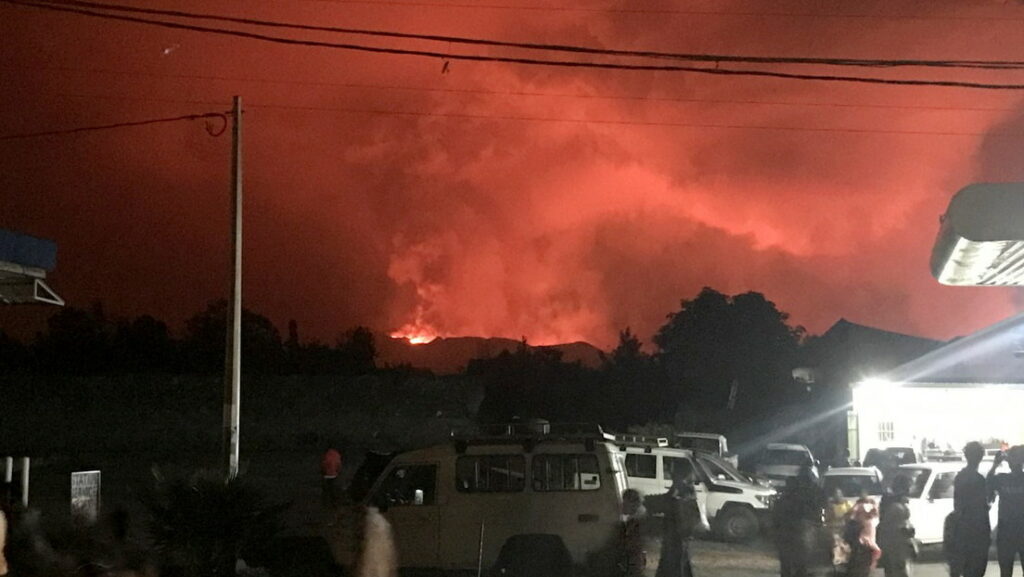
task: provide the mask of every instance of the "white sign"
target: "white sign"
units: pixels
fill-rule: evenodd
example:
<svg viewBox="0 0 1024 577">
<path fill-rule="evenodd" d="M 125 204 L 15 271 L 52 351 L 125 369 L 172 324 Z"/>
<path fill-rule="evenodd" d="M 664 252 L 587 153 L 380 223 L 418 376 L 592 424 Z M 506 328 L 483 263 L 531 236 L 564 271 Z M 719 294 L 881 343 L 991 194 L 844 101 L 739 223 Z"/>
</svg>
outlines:
<svg viewBox="0 0 1024 577">
<path fill-rule="evenodd" d="M 81 517 L 90 522 L 95 522 L 99 515 L 101 501 L 100 497 L 101 481 L 101 472 L 97 471 L 71 472 L 71 511 L 73 515 Z"/>
</svg>

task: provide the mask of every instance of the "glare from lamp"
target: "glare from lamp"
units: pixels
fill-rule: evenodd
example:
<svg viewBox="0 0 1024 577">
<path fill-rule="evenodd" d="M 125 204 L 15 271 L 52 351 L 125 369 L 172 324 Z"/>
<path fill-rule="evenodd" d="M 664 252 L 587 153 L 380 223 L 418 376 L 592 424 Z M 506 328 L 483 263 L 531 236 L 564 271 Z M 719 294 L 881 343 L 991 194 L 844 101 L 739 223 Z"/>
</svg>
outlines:
<svg viewBox="0 0 1024 577">
<path fill-rule="evenodd" d="M 895 384 L 887 379 L 878 377 L 870 377 L 861 381 L 857 384 L 857 388 L 876 391 L 886 390 L 894 388 Z"/>
</svg>

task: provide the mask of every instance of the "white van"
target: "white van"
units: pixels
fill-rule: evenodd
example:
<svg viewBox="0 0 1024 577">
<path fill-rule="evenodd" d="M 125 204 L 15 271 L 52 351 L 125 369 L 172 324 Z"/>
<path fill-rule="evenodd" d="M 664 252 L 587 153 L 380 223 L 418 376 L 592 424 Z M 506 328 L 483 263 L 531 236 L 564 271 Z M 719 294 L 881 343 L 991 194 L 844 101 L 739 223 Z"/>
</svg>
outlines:
<svg viewBox="0 0 1024 577">
<path fill-rule="evenodd" d="M 616 442 L 629 487 L 639 490 L 644 496 L 663 494 L 671 487 L 673 466 L 683 460 L 690 462 L 698 477 L 695 487 L 698 498 L 704 506 L 713 532 L 721 538 L 732 541 L 746 541 L 756 536 L 765 522 L 776 497 L 776 489 L 753 483 L 729 463 L 712 454 L 668 447 L 667 439 L 618 436 Z"/>
<path fill-rule="evenodd" d="M 454 439 L 449 443 L 399 454 L 380 475 L 362 504 L 377 506 L 392 525 L 401 568 L 476 572 L 479 561 L 486 572 L 498 561 L 503 548 L 526 542 L 556 544 L 576 567 L 592 571 L 616 559 L 607 552 L 616 545 L 620 523 L 622 493 L 627 481 L 616 457 L 616 448 L 598 428 L 593 434 L 519 434 L 511 431 L 505 436 Z M 342 516 L 328 532 L 333 557 L 344 568 L 353 565 L 357 545 L 355 541 L 357 518 Z"/>
</svg>

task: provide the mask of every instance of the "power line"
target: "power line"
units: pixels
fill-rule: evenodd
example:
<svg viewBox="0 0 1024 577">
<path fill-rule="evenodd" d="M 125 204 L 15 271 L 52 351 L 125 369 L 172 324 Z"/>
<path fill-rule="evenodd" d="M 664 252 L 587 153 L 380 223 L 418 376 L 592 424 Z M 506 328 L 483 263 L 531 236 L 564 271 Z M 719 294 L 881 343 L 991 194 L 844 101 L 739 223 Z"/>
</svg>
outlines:
<svg viewBox="0 0 1024 577">
<path fill-rule="evenodd" d="M 382 47 L 297 39 L 247 32 L 105 13 L 70 7 L 19 0 L 0 0 L 4 3 L 83 15 L 112 20 L 147 24 L 161 27 L 238 37 L 290 45 L 338 49 L 397 55 L 408 55 L 447 60 L 460 60 L 588 69 L 675 72 L 688 72 L 724 76 L 742 76 L 787 79 L 909 86 L 950 87 L 996 90 L 1024 90 L 1024 84 L 1006 84 L 960 81 L 913 79 L 897 79 L 877 77 L 824 75 L 789 73 L 749 69 L 708 68 L 692 66 L 625 64 L 598 62 L 586 62 L 459 54 Z"/>
<path fill-rule="evenodd" d="M 596 48 L 583 46 L 557 44 L 513 42 L 452 36 L 419 34 L 292 23 L 174 10 L 156 9 L 81 0 L 32 0 L 31 4 L 38 6 L 51 5 L 183 18 L 265 27 L 403 39 L 410 39 L 444 43 L 608 56 L 665 59 L 709 63 L 782 64 L 802 64 L 836 66 L 877 67 L 933 67 L 950 68 L 1005 69 L 1018 70 L 1024 68 L 1024 61 L 932 60 L 906 59 L 863 59 L 807 57 L 766 57 L 735 55 L 679 53 Z"/>
<path fill-rule="evenodd" d="M 233 76 L 191 74 L 174 74 L 156 73 L 137 70 L 117 70 L 55 66 L 34 67 L 30 69 L 0 64 L 0 69 L 37 73 L 39 70 L 186 80 L 201 80 L 324 87 L 458 94 L 531 97 L 572 98 L 590 100 L 723 104 L 832 108 L 974 112 L 1010 112 L 1016 109 L 1007 107 L 962 106 L 942 106 L 922 104 L 897 104 L 779 101 L 752 99 L 731 99 L 660 96 L 639 96 L 619 94 L 596 94 L 511 90 L 507 91 L 465 88 L 455 88 L 343 82 L 287 80 Z"/>
<path fill-rule="evenodd" d="M 378 7 L 413 7 L 524 11 L 618 14 L 710 16 L 751 17 L 761 18 L 768 17 L 795 18 L 899 20 L 922 21 L 950 21 L 1015 22 L 1024 21 L 1022 17 L 990 16 L 973 16 L 850 14 L 795 12 L 764 12 L 725 10 L 648 9 L 634 8 L 592 8 L 581 6 L 562 6 L 475 4 L 415 1 L 357 0 L 300 0 L 306 2 L 336 4 L 363 5 Z"/>
<path fill-rule="evenodd" d="M 0 135 L 0 140 L 10 140 L 74 134 L 78 133 L 139 126 L 188 120 L 215 118 L 221 119 L 224 123 L 223 127 L 216 130 L 207 129 L 211 135 L 217 136 L 222 133 L 227 124 L 227 113 L 215 112 L 192 114 L 179 116 L 118 123 L 103 125 L 97 125 L 65 129 L 26 133 L 21 133 L 5 135 Z"/>
<path fill-rule="evenodd" d="M 1024 133 L 996 133 L 984 131 L 943 131 L 792 126 L 780 126 L 726 123 L 699 123 L 664 121 L 637 121 L 613 119 L 592 119 L 507 115 L 390 110 L 362 108 L 312 106 L 275 103 L 266 103 L 250 100 L 246 104 L 247 109 L 287 110 L 313 112 L 330 112 L 401 117 L 421 117 L 472 120 L 489 120 L 523 122 L 558 123 L 650 127 L 693 128 L 794 132 L 898 135 L 917 136 L 988 136 L 1006 138 L 1024 138 Z M 216 105 L 221 103 L 209 101 L 125 96 L 59 93 L 54 96 L 74 98 L 187 104 Z"/>
</svg>

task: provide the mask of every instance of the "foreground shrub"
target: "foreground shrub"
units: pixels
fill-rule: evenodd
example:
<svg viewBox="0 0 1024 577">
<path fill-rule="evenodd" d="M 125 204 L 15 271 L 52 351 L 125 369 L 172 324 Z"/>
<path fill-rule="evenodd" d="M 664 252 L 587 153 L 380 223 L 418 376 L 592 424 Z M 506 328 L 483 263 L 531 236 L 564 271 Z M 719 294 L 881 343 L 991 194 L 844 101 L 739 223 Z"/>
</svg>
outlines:
<svg viewBox="0 0 1024 577">
<path fill-rule="evenodd" d="M 222 475 L 209 472 L 200 472 L 185 478 L 164 479 L 158 475 L 155 486 L 145 501 L 151 516 L 150 535 L 156 548 L 164 577 L 218 577 L 234 575 L 237 560 L 242 557 L 251 565 L 260 562 L 260 552 L 266 551 L 273 537 L 281 528 L 281 516 L 287 504 L 268 505 L 259 492 L 239 477 L 225 481 Z"/>
</svg>

